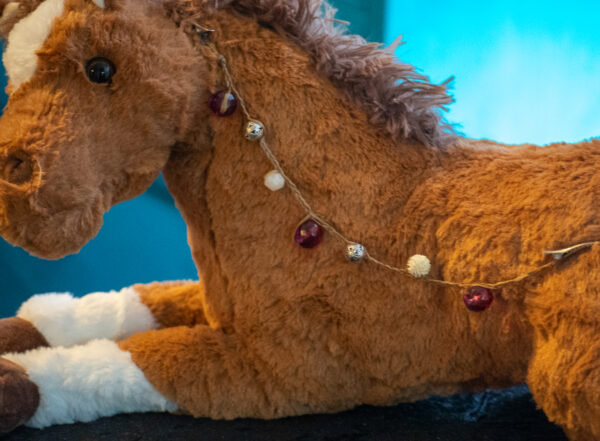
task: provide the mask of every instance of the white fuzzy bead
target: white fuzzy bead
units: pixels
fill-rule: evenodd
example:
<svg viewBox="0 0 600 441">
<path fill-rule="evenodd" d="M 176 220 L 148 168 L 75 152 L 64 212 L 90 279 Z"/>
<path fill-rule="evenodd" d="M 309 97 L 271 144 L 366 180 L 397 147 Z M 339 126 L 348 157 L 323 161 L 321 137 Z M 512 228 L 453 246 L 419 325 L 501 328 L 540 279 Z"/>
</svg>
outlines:
<svg viewBox="0 0 600 441">
<path fill-rule="evenodd" d="M 423 277 L 429 274 L 431 267 L 430 260 L 426 256 L 422 255 L 413 255 L 408 261 L 407 268 L 408 272 L 413 276 L 417 278 Z"/>
<path fill-rule="evenodd" d="M 282 189 L 285 185 L 285 181 L 282 175 L 276 170 L 272 170 L 272 171 L 266 174 L 264 178 L 264 185 L 272 191 L 277 191 Z"/>
</svg>

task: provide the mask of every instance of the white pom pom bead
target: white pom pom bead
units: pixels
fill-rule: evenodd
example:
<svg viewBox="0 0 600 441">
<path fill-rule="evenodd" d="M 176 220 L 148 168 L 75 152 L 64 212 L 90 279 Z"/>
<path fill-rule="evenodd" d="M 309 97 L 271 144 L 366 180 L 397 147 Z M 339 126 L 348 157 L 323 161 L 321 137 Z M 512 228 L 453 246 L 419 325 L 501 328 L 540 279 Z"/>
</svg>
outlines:
<svg viewBox="0 0 600 441">
<path fill-rule="evenodd" d="M 282 175 L 276 170 L 272 170 L 272 171 L 266 174 L 264 178 L 264 185 L 272 191 L 277 191 L 282 189 L 285 185 L 285 181 Z"/>
<path fill-rule="evenodd" d="M 417 278 L 423 277 L 429 274 L 431 267 L 430 260 L 426 256 L 422 255 L 413 255 L 408 261 L 407 268 L 408 272 L 413 276 Z"/>
</svg>

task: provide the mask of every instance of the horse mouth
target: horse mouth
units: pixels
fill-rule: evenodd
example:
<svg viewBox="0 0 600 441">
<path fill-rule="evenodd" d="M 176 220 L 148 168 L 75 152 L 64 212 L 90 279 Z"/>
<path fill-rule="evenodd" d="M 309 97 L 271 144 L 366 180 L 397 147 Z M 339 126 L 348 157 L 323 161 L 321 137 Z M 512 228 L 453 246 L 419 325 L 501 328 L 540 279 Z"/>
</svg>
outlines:
<svg viewBox="0 0 600 441">
<path fill-rule="evenodd" d="M 33 212 L 23 213 L 21 207 L 5 203 L 4 207 L 0 207 L 0 234 L 9 244 L 22 248 L 33 256 L 49 260 L 56 260 L 71 254 L 79 252 L 81 248 L 97 235 L 103 223 L 103 211 L 97 209 L 99 204 L 91 204 L 87 206 L 73 208 L 48 215 Z"/>
</svg>

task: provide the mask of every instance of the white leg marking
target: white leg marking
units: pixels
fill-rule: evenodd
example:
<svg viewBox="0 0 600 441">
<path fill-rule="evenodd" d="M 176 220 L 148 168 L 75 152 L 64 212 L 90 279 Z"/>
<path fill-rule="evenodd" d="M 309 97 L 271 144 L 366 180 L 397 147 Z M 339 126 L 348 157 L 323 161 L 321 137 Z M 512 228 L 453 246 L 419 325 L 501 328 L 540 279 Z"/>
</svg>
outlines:
<svg viewBox="0 0 600 441">
<path fill-rule="evenodd" d="M 128 337 L 136 333 L 158 328 L 158 324 L 147 306 L 141 303 L 138 292 L 131 288 L 125 288 L 119 292 L 112 291 L 108 293 L 93 293 L 80 298 L 75 298 L 69 294 L 46 294 L 34 296 L 25 302 L 18 311 L 17 316 L 31 322 L 42 334 L 51 346 L 63 346 L 68 347 L 84 343 L 93 339 L 103 338 L 113 340 L 120 340 Z"/>
<path fill-rule="evenodd" d="M 30 14 L 15 24 L 7 39 L 7 45 L 3 55 L 3 60 L 9 80 L 9 87 L 14 91 L 23 83 L 31 79 L 36 72 L 38 60 L 36 52 L 41 48 L 50 34 L 54 20 L 63 14 L 65 0 L 45 0 Z"/>
<path fill-rule="evenodd" d="M 175 412 L 177 405 L 163 397 L 147 380 L 142 372 L 133 362 L 129 353 L 120 349 L 115 342 L 104 340 L 95 340 L 84 345 L 71 348 L 41 348 L 24 353 L 5 354 L 3 357 L 20 365 L 26 369 L 30 379 L 38 386 L 40 394 L 40 404 L 36 412 L 26 425 L 36 428 L 43 428 L 51 425 L 92 421 L 96 419 L 121 413 L 163 411 Z"/>
</svg>

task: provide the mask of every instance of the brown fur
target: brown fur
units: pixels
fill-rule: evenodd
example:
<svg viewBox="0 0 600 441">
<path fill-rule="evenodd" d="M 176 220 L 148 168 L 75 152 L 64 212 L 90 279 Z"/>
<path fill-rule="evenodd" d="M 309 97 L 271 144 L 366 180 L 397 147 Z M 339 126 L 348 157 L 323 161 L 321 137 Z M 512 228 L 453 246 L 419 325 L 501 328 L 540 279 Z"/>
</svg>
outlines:
<svg viewBox="0 0 600 441">
<path fill-rule="evenodd" d="M 0 434 L 8 432 L 21 425 L 31 418 L 39 405 L 40 397 L 37 386 L 29 380 L 27 374 L 23 368 L 10 361 L 0 358 L 0 416 Z"/>
<path fill-rule="evenodd" d="M 164 328 L 181 325 L 187 326 L 206 325 L 206 320 L 203 311 L 204 285 L 200 282 L 166 282 L 164 283 L 155 283 L 143 285 L 140 284 L 133 286 L 140 295 L 140 299 L 150 310 L 160 326 Z"/>
<path fill-rule="evenodd" d="M 481 387 L 494 387 L 526 381 L 547 415 L 582 440 L 599 438 L 600 355 L 598 350 L 600 283 L 595 270 L 600 263 L 598 246 L 522 284 L 503 291 L 489 311 L 478 315 L 465 310 L 460 293 L 396 275 L 368 263 L 351 265 L 344 258 L 338 243 L 328 235 L 317 250 L 300 249 L 291 237 L 304 214 L 287 188 L 274 194 L 262 186 L 262 176 L 271 169 L 257 146 L 243 139 L 244 118 L 240 112 L 226 119 L 213 116 L 206 104 L 209 94 L 225 86 L 213 53 L 185 33 L 191 2 L 168 2 L 165 16 L 153 3 L 123 0 L 107 13 L 93 10 L 82 0 L 68 0 L 73 13 L 60 18 L 40 57 L 41 68 L 33 80 L 12 95 L 0 126 L 0 152 L 20 148 L 36 160 L 44 174 L 24 187 L 3 183 L 0 230 L 7 239 L 41 256 L 54 257 L 76 250 L 93 236 L 97 228 L 79 228 L 82 208 L 94 226 L 110 205 L 140 193 L 161 169 L 188 226 L 189 242 L 204 285 L 138 288 L 165 328 L 136 335 L 120 343 L 157 389 L 193 415 L 220 418 L 253 417 L 270 418 L 312 412 L 336 412 L 362 403 L 384 404 Z M 266 124 L 268 141 L 286 169 L 314 207 L 349 237 L 366 245 L 375 257 L 401 265 L 416 252 L 431 257 L 434 277 L 462 281 L 497 281 L 528 271 L 545 260 L 541 250 L 599 238 L 600 140 L 544 147 L 502 145 L 486 141 L 457 140 L 442 150 L 398 137 L 373 123 L 373 114 L 343 93 L 315 62 L 316 49 L 306 51 L 289 20 L 297 14 L 275 15 L 282 3 L 256 0 L 257 10 L 249 10 L 250 1 L 228 2 L 222 10 L 200 2 L 194 5 L 193 20 L 215 27 L 215 43 L 228 60 L 235 80 L 252 113 Z M 83 62 L 96 54 L 114 58 L 120 72 L 110 88 L 89 84 L 80 69 Z M 282 34 L 272 32 L 252 18 L 272 15 L 271 26 L 283 19 Z M 311 12 L 309 1 L 290 3 Z M 272 4 L 272 13 L 259 7 Z"/>
<path fill-rule="evenodd" d="M 381 49 L 378 43 L 367 44 L 363 38 L 357 35 L 346 35 L 334 27 L 334 11 L 326 2 L 318 0 L 211 0 L 205 3 L 251 18 L 297 44 L 310 56 L 315 69 L 326 76 L 349 97 L 357 102 L 369 115 L 372 123 L 384 126 L 396 140 L 411 138 L 432 146 L 442 146 L 454 139 L 452 127 L 441 121 L 440 111 L 453 101 L 446 91 L 451 79 L 440 85 L 431 84 L 426 76 L 416 73 L 413 66 L 399 61 L 391 51 Z M 199 10 L 194 1 L 169 0 L 167 5 L 172 11 L 176 21 L 194 19 Z"/>
<path fill-rule="evenodd" d="M 30 322 L 17 317 L 0 319 L 0 355 L 5 353 L 14 352 L 23 352 L 40 347 L 44 347 L 49 346 L 45 338 Z"/>
<path fill-rule="evenodd" d="M 21 0 L 18 2 L 19 6 L 18 11 L 14 15 L 4 20 L 0 20 L 0 35 L 7 36 L 10 32 L 15 24 L 34 10 L 41 2 L 41 0 Z M 13 2 L 10 0 L 0 0 L 0 18 L 4 11 L 4 9 L 7 4 Z"/>
</svg>

